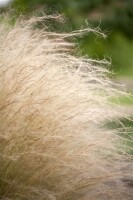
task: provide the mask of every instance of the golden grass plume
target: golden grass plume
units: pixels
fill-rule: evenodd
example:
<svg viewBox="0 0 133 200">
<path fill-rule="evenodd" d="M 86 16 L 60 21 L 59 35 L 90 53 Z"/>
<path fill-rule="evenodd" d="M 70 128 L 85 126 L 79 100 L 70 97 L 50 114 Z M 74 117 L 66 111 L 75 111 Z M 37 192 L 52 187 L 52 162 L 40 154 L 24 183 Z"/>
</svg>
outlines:
<svg viewBox="0 0 133 200">
<path fill-rule="evenodd" d="M 42 21 L 42 17 L 38 19 L 32 18 L 29 20 L 18 20 L 14 26 L 5 25 L 6 23 L 1 22 L 0 31 L 0 199 L 19 200 L 78 200 L 98 200 L 109 199 L 116 200 L 120 199 L 131 200 L 133 196 L 127 189 L 121 179 L 122 178 L 121 165 L 125 166 L 126 154 L 120 147 L 121 143 L 120 138 L 114 130 L 109 130 L 104 127 L 105 122 L 116 116 L 115 111 L 109 104 L 108 98 L 119 93 L 113 86 L 112 82 L 107 78 L 108 70 L 102 67 L 102 62 L 97 62 L 86 58 L 74 56 L 70 53 L 74 44 L 68 42 L 67 38 L 82 34 L 88 30 L 74 32 L 66 34 L 48 32 L 46 28 L 40 29 L 34 27 L 37 21 Z M 131 175 L 129 171 L 128 172 L 123 175 Z"/>
</svg>

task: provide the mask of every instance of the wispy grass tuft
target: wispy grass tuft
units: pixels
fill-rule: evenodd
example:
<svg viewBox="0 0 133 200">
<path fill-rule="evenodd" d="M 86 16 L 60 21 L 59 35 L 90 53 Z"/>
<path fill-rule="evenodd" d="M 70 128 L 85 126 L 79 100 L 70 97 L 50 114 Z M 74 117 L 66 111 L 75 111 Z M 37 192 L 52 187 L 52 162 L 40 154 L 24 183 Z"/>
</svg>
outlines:
<svg viewBox="0 0 133 200">
<path fill-rule="evenodd" d="M 13 27 L 6 25 L 1 20 L 0 33 L 0 199 L 19 200 L 30 200 L 34 199 L 43 200 L 96 200 L 111 199 L 115 200 L 122 199 L 131 200 L 133 196 L 121 180 L 124 175 L 130 177 L 131 173 L 128 169 L 123 172 L 122 167 L 126 165 L 129 158 L 126 152 L 121 145 L 121 137 L 117 134 L 117 130 L 110 130 L 104 127 L 106 121 L 116 117 L 116 108 L 110 106 L 108 102 L 109 97 L 115 96 L 121 93 L 113 87 L 112 82 L 107 78 L 108 70 L 102 67 L 100 62 L 85 58 L 73 56 L 70 49 L 75 46 L 66 39 L 83 33 L 88 30 L 62 34 L 48 32 L 47 27 L 41 30 L 34 27 L 35 23 L 41 20 L 33 18 L 28 21 L 19 19 Z"/>
</svg>

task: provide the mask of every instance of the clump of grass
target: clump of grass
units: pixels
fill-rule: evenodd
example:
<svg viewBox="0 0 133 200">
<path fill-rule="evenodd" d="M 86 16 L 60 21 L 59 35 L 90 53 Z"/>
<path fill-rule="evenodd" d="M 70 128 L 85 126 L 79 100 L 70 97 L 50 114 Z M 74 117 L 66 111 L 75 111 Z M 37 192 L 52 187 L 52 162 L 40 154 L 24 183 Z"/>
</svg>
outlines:
<svg viewBox="0 0 133 200">
<path fill-rule="evenodd" d="M 52 33 L 47 31 L 46 27 L 40 30 L 34 26 L 37 21 L 41 22 L 42 18 L 33 18 L 27 21 L 18 20 L 13 27 L 1 22 L 0 31 L 0 134 L 0 198 L 14 200 L 36 199 L 41 200 L 55 200 L 100 199 L 132 199 L 132 195 L 120 180 L 123 175 L 121 171 L 121 165 L 125 165 L 128 158 L 122 148 L 117 149 L 120 143 L 120 139 L 116 133 L 116 130 L 110 130 L 104 127 L 105 122 L 115 116 L 115 109 L 109 106 L 108 99 L 120 92 L 112 87 L 112 83 L 107 76 L 108 70 L 101 67 L 101 62 L 97 62 L 90 59 L 76 57 L 71 55 L 71 49 L 75 45 L 67 41 L 67 38 L 82 34 L 84 31 L 75 32 L 66 34 Z"/>
</svg>

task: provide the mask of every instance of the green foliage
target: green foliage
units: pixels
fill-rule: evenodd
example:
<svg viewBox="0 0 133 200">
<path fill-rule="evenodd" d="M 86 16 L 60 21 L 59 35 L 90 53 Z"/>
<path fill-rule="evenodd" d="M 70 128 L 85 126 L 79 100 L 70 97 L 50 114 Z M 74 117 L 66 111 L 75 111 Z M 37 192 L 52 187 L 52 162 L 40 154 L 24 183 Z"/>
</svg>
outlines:
<svg viewBox="0 0 133 200">
<path fill-rule="evenodd" d="M 126 96 L 114 97 L 116 98 L 113 97 L 109 99 L 109 103 L 110 102 L 114 104 L 117 104 L 125 106 L 133 106 L 133 93 L 132 95 Z"/>
<path fill-rule="evenodd" d="M 132 150 L 133 146 L 133 117 L 132 119 L 128 119 L 122 118 L 123 119 L 119 119 L 119 122 L 113 121 L 111 122 L 106 124 L 107 127 L 111 129 L 117 129 L 119 130 L 119 134 L 122 139 L 123 137 L 123 144 L 125 145 L 126 151 L 128 154 L 133 155 L 133 148 Z"/>
<path fill-rule="evenodd" d="M 80 46 L 83 52 L 83 54 L 85 54 L 89 55 L 94 58 L 104 59 L 104 58 L 108 59 L 112 59 L 111 60 L 113 64 L 113 71 L 114 71 L 116 76 L 133 76 L 133 41 L 128 39 L 124 35 L 119 32 L 113 32 L 112 34 L 108 35 L 108 37 L 107 39 L 99 38 L 93 35 L 92 37 L 92 35 L 84 37 L 80 42 Z"/>
</svg>

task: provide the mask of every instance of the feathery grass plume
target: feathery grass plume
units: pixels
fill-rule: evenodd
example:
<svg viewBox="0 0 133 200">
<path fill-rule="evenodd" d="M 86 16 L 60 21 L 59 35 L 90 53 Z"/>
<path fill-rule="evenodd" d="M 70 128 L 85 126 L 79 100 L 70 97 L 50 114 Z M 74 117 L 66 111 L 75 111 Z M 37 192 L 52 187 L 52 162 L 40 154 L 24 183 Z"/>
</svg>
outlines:
<svg viewBox="0 0 133 200">
<path fill-rule="evenodd" d="M 122 145 L 121 138 L 117 135 L 115 130 L 109 130 L 104 127 L 105 122 L 116 116 L 112 106 L 109 105 L 108 98 L 120 92 L 112 87 L 112 83 L 107 76 L 108 70 L 101 67 L 102 63 L 80 57 L 72 56 L 71 49 L 75 45 L 67 41 L 67 38 L 82 34 L 88 30 L 75 32 L 66 34 L 52 33 L 47 31 L 46 27 L 40 30 L 35 27 L 36 22 L 43 20 L 32 18 L 27 21 L 19 19 L 13 27 L 6 24 L 6 19 L 4 19 L 0 26 L 0 199 L 19 200 L 30 200 L 34 199 L 43 200 L 83 200 L 124 199 L 128 200 L 133 198 L 133 195 L 129 191 L 121 180 L 121 177 L 130 175 L 130 172 L 122 174 L 121 168 L 125 166 L 126 154 Z"/>
</svg>

